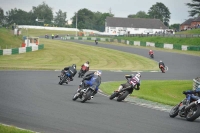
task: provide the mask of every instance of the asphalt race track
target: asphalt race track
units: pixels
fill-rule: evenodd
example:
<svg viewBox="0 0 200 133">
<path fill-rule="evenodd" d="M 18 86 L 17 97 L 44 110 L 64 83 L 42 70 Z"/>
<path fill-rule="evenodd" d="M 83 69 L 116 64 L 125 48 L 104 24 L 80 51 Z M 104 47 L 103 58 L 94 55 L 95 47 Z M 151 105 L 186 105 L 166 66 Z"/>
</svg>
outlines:
<svg viewBox="0 0 200 133">
<path fill-rule="evenodd" d="M 72 101 L 72 97 L 76 90 L 81 79 L 76 76 L 73 81 L 66 85 L 58 85 L 59 78 L 58 80 L 59 71 L 0 71 L 0 123 L 17 126 L 18 127 L 44 133 L 176 133 L 180 132 L 182 133 L 199 132 L 200 118 L 193 122 L 189 122 L 182 118 L 178 117 L 173 119 L 169 117 L 168 113 L 161 111 L 147 108 L 125 102 L 116 102 L 116 100 L 109 100 L 106 96 L 99 94 L 95 95 L 94 99 L 86 102 L 87 103 L 82 103 L 78 100 L 76 101 Z M 200 57 L 166 52 L 155 51 L 155 61 L 163 60 L 170 70 L 164 74 L 160 72 L 142 72 L 142 80 L 155 79 L 159 80 L 162 79 L 184 79 L 191 80 L 196 77 L 200 76 L 199 65 L 200 67 Z M 130 48 L 105 44 L 101 44 L 101 42 L 96 46 L 93 42 L 75 41 L 84 44 L 91 45 L 98 47 L 105 47 L 141 55 L 148 58 L 148 49 Z M 121 72 L 103 71 L 102 78 L 103 82 L 110 81 L 116 81 L 125 80 L 124 75 L 130 72 Z"/>
</svg>

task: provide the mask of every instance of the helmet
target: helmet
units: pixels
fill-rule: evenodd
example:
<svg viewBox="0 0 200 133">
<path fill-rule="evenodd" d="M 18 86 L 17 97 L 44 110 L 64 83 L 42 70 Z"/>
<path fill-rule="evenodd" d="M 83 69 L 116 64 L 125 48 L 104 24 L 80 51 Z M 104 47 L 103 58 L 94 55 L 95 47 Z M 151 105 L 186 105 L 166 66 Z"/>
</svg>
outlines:
<svg viewBox="0 0 200 133">
<path fill-rule="evenodd" d="M 162 60 L 159 61 L 162 62 Z"/>
<path fill-rule="evenodd" d="M 89 61 L 85 62 L 88 64 L 89 64 Z"/>
<path fill-rule="evenodd" d="M 76 68 L 76 64 L 73 64 L 72 67 Z"/>
<path fill-rule="evenodd" d="M 135 76 L 139 78 L 141 77 L 141 74 L 139 73 L 138 72 Z"/>
<path fill-rule="evenodd" d="M 152 50 L 148 50 L 151 52 L 152 52 Z"/>
<path fill-rule="evenodd" d="M 96 75 L 101 76 L 102 72 L 101 70 L 97 70 L 96 73 Z"/>
</svg>

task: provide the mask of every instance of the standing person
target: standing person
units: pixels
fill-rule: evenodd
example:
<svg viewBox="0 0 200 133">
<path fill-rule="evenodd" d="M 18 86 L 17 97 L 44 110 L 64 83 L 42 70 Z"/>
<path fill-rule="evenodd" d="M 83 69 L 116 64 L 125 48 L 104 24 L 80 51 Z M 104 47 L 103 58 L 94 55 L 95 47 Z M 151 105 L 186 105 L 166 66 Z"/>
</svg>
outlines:
<svg viewBox="0 0 200 133">
<path fill-rule="evenodd" d="M 52 34 L 52 39 L 54 39 L 54 34 Z"/>
</svg>

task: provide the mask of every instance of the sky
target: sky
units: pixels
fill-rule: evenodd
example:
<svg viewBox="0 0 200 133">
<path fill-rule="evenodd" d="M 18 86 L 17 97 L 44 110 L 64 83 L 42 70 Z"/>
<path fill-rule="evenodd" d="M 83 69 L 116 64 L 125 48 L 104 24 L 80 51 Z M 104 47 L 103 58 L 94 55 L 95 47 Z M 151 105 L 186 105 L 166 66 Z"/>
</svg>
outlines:
<svg viewBox="0 0 200 133">
<path fill-rule="evenodd" d="M 106 13 L 110 11 L 114 14 L 114 17 L 126 17 L 131 14 L 135 14 L 139 11 L 144 11 L 147 13 L 151 6 L 157 3 L 155 2 L 160 2 L 164 4 L 168 8 L 171 13 L 171 18 L 169 23 L 172 24 L 178 23 L 182 23 L 189 18 L 190 18 L 189 15 L 188 10 L 191 10 L 184 4 L 187 3 L 191 3 L 192 0 L 73 0 L 35 0 L 31 1 L 27 0 L 0 0 L 0 6 L 4 11 L 5 14 L 5 12 L 15 8 L 23 10 L 27 12 L 31 10 L 33 6 L 37 7 L 39 5 L 44 1 L 47 5 L 53 9 L 53 13 L 58 12 L 59 8 L 63 12 L 67 12 L 67 20 L 70 20 L 74 15 L 74 13 L 81 9 L 86 8 L 92 11 L 92 12 L 96 12 L 98 11 L 102 13 Z"/>
</svg>

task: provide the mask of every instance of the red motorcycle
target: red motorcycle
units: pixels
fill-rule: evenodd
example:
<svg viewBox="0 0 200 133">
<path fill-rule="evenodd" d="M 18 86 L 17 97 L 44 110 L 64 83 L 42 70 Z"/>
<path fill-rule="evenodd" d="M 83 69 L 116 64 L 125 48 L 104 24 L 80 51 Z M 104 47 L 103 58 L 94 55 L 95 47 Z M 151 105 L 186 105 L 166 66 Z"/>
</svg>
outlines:
<svg viewBox="0 0 200 133">
<path fill-rule="evenodd" d="M 165 73 L 165 67 L 162 65 L 160 65 L 160 69 L 162 73 Z"/>
</svg>

